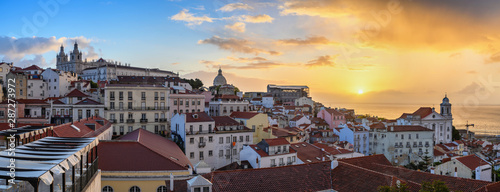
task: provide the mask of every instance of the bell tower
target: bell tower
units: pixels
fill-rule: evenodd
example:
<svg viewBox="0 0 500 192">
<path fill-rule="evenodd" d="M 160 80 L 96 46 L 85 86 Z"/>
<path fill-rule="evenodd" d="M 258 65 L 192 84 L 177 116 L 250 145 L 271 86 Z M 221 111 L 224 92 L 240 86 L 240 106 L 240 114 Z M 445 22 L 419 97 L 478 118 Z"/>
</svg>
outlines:
<svg viewBox="0 0 500 192">
<path fill-rule="evenodd" d="M 449 100 L 447 96 L 447 94 L 445 94 L 445 97 L 443 99 L 441 104 L 440 105 L 441 109 L 441 113 L 440 114 L 445 117 L 448 118 L 452 118 L 451 107 L 452 106 L 449 102 Z"/>
</svg>

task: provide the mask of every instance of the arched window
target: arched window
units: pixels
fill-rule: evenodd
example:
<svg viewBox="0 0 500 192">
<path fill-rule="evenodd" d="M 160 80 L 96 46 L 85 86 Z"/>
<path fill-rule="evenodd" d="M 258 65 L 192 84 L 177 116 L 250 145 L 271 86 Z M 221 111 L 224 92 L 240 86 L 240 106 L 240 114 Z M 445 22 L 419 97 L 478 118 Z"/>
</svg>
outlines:
<svg viewBox="0 0 500 192">
<path fill-rule="evenodd" d="M 130 188 L 129 191 L 130 192 L 141 192 L 140 188 L 138 186 L 134 186 Z"/>
<path fill-rule="evenodd" d="M 157 192 L 167 192 L 167 187 L 163 185 L 161 187 L 160 185 L 157 189 Z"/>
<path fill-rule="evenodd" d="M 105 186 L 104 188 L 103 186 L 102 192 L 113 192 L 113 188 L 110 186 Z"/>
</svg>

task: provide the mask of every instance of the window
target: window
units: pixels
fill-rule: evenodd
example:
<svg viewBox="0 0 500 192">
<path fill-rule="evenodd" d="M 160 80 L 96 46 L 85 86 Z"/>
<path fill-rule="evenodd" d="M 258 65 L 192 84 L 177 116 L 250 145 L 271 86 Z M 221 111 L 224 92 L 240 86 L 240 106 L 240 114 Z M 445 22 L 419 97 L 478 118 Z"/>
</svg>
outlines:
<svg viewBox="0 0 500 192">
<path fill-rule="evenodd" d="M 233 149 L 233 154 L 231 155 L 237 155 L 237 149 Z"/>
<path fill-rule="evenodd" d="M 161 187 L 160 185 L 157 189 L 157 192 L 168 192 L 167 187 L 163 185 Z"/>
<path fill-rule="evenodd" d="M 275 159 L 271 159 L 271 166 L 275 166 L 275 164 L 276 166 Z"/>
<path fill-rule="evenodd" d="M 140 188 L 138 186 L 134 186 L 130 188 L 129 192 L 141 192 Z"/>
<path fill-rule="evenodd" d="M 202 125 L 199 125 L 199 132 L 202 132 Z"/>
<path fill-rule="evenodd" d="M 128 102 L 128 108 L 129 110 L 132 109 L 133 105 L 132 106 L 132 102 Z"/>
<path fill-rule="evenodd" d="M 239 138 L 239 142 L 243 142 L 243 136 L 240 136 Z"/>
<path fill-rule="evenodd" d="M 110 109 L 113 109 L 111 110 L 115 109 L 115 103 L 114 102 L 110 102 Z"/>
<path fill-rule="evenodd" d="M 219 150 L 219 157 L 223 157 L 223 150 Z"/>
<path fill-rule="evenodd" d="M 174 105 L 177 105 L 177 100 L 174 100 Z"/>
<path fill-rule="evenodd" d="M 213 136 L 209 136 L 208 140 L 210 141 L 208 142 L 213 142 Z"/>
<path fill-rule="evenodd" d="M 128 132 L 132 132 L 133 131 L 133 127 L 131 126 L 128 127 Z"/>
<path fill-rule="evenodd" d="M 159 129 L 158 125 L 155 125 L 154 130 L 155 134 L 158 134 L 159 133 Z"/>
<path fill-rule="evenodd" d="M 113 188 L 110 186 L 105 186 L 104 188 L 103 186 L 102 192 L 113 192 Z"/>
<path fill-rule="evenodd" d="M 246 142 L 249 142 L 250 140 L 250 138 L 247 134 L 246 138 Z"/>
<path fill-rule="evenodd" d="M 203 151 L 200 151 L 199 154 L 200 154 L 199 159 L 202 160 L 204 159 L 204 156 Z"/>
<path fill-rule="evenodd" d="M 231 141 L 230 142 L 230 137 L 228 137 L 230 136 L 226 137 L 226 143 L 230 143 Z"/>
<path fill-rule="evenodd" d="M 141 92 L 141 100 L 146 100 L 146 93 L 145 92 Z"/>
<path fill-rule="evenodd" d="M 233 142 L 236 142 L 237 138 L 235 135 L 233 138 Z"/>
<path fill-rule="evenodd" d="M 419 139 L 419 135 L 417 133 L 416 135 L 416 139 Z"/>
<path fill-rule="evenodd" d="M 116 92 L 113 91 L 111 92 L 110 93 L 110 100 L 114 100 L 115 98 L 115 94 L 114 93 Z"/>
<path fill-rule="evenodd" d="M 211 150 L 209 150 L 208 154 L 210 157 L 213 156 L 213 151 Z"/>
<path fill-rule="evenodd" d="M 128 94 L 128 99 L 131 100 L 133 99 L 132 94 L 133 93 L 129 91 Z"/>
<path fill-rule="evenodd" d="M 190 138 L 190 144 L 194 144 L 194 138 Z"/>
<path fill-rule="evenodd" d="M 123 92 L 121 90 L 119 93 L 119 100 L 123 100 Z"/>
<path fill-rule="evenodd" d="M 124 121 L 124 114 L 122 113 L 119 114 L 120 119 L 120 123 L 123 123 Z"/>
<path fill-rule="evenodd" d="M 124 108 L 123 104 L 124 106 L 123 102 L 119 102 L 119 109 L 122 110 L 124 109 L 123 106 Z"/>
<path fill-rule="evenodd" d="M 401 134 L 401 139 L 404 139 L 404 134 Z"/>
<path fill-rule="evenodd" d="M 190 154 L 190 158 L 193 159 L 194 159 L 194 152 L 191 152 Z"/>
<path fill-rule="evenodd" d="M 158 100 L 158 92 L 154 92 L 154 100 Z"/>
<path fill-rule="evenodd" d="M 223 137 L 220 137 L 219 140 L 219 144 L 223 144 Z"/>
</svg>

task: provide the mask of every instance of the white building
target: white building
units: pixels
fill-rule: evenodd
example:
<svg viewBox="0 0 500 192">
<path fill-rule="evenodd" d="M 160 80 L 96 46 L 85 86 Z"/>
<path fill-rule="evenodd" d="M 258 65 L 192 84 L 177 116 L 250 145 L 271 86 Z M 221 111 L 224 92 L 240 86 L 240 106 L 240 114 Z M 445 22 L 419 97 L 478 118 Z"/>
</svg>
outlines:
<svg viewBox="0 0 500 192">
<path fill-rule="evenodd" d="M 69 93 L 71 90 L 70 86 L 72 81 L 77 81 L 78 77 L 75 73 L 63 71 L 55 69 L 52 69 L 48 68 L 41 74 L 48 85 L 48 93 L 47 97 L 60 97 L 65 95 Z"/>
<path fill-rule="evenodd" d="M 276 138 L 274 139 L 264 139 L 260 142 L 256 144 L 252 145 L 248 145 L 244 146 L 240 154 L 240 160 L 247 160 L 251 164 L 253 168 L 264 168 L 280 166 L 292 165 L 299 164 L 299 161 L 297 159 L 297 153 L 294 149 L 290 147 L 290 143 L 284 138 Z"/>
<path fill-rule="evenodd" d="M 171 131 L 172 139 L 179 144 L 184 150 L 186 155 L 190 160 L 192 164 L 197 164 L 202 161 L 206 162 L 213 169 L 217 169 L 237 161 L 241 160 L 239 155 L 244 145 L 253 144 L 253 130 L 248 128 L 227 116 L 211 117 L 207 114 L 202 112 L 177 114 L 172 117 L 171 124 Z"/>
<path fill-rule="evenodd" d="M 105 113 L 106 118 L 115 123 L 114 127 L 118 129 L 114 131 L 115 135 L 123 135 L 139 128 L 147 129 L 151 132 L 162 135 L 166 135 L 168 128 L 169 108 L 167 107 L 169 90 L 168 88 L 160 85 L 136 84 L 108 84 L 104 89 L 105 96 L 104 103 L 106 108 Z"/>
<path fill-rule="evenodd" d="M 91 99 L 90 96 L 84 93 L 77 89 L 74 89 L 64 97 L 59 99 L 51 99 L 47 101 L 51 106 L 51 123 L 56 124 L 62 124 L 71 122 L 87 118 L 90 118 L 95 116 L 104 117 L 104 113 L 105 105 L 96 101 Z"/>
<path fill-rule="evenodd" d="M 422 107 L 413 113 L 411 114 L 405 113 L 399 118 L 397 120 L 398 125 L 420 125 L 429 128 L 435 132 L 434 136 L 434 140 L 436 144 L 441 143 L 450 143 L 452 140 L 452 132 L 453 120 L 451 110 L 451 105 L 446 95 L 440 105 L 440 113 L 436 112 L 434 108 L 426 107 Z"/>
<path fill-rule="evenodd" d="M 218 95 L 214 97 L 213 97 L 209 103 L 209 109 L 208 114 L 211 116 L 228 116 L 233 112 L 244 112 L 249 111 L 249 101 L 245 100 L 240 97 L 233 95 Z"/>
<path fill-rule="evenodd" d="M 425 127 L 414 125 L 400 125 L 384 127 L 380 123 L 378 127 L 374 126 L 370 129 L 370 154 L 384 154 L 386 158 L 394 164 L 401 165 L 405 165 L 411 162 L 415 163 L 421 161 L 426 156 L 432 159 L 434 150 L 432 145 L 433 139 L 433 131 Z"/>
<path fill-rule="evenodd" d="M 439 165 L 435 167 L 434 174 L 444 175 L 457 177 L 487 181 L 492 182 L 492 172 L 491 174 L 492 169 L 491 165 L 487 162 L 479 157 L 473 154 L 473 155 L 464 156 L 460 157 L 453 157 L 451 160 Z"/>
<path fill-rule="evenodd" d="M 179 86 L 173 86 L 170 90 L 168 106 L 169 106 L 171 112 L 169 117 L 174 115 L 177 113 L 185 113 L 192 112 L 190 113 L 199 112 L 205 112 L 205 95 L 196 93 Z"/>
<path fill-rule="evenodd" d="M 81 75 L 82 79 L 95 81 L 93 82 L 102 81 L 117 80 L 119 76 L 163 76 L 174 77 L 178 75 L 170 71 L 166 71 L 155 68 L 148 68 L 134 67 L 129 64 L 122 64 L 117 62 L 107 61 L 101 58 L 93 63 L 94 67 L 90 67 L 82 70 Z"/>
<path fill-rule="evenodd" d="M 47 97 L 48 97 L 48 84 L 39 73 L 34 75 L 32 74 L 27 76 L 27 98 L 30 99 L 43 99 Z"/>
<path fill-rule="evenodd" d="M 296 106 L 301 106 L 308 105 L 312 107 L 313 105 L 314 107 L 314 102 L 311 97 L 309 97 L 303 96 L 305 97 L 301 97 L 294 100 L 296 101 L 294 102 Z"/>
</svg>

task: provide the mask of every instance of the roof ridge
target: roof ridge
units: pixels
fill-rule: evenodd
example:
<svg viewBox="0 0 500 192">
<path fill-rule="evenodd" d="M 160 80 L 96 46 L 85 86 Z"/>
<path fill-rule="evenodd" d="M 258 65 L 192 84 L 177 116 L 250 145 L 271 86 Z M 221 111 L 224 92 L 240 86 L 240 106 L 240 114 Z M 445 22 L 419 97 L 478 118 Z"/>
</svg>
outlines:
<svg viewBox="0 0 500 192">
<path fill-rule="evenodd" d="M 169 157 L 167 157 L 163 155 L 155 150 L 152 149 L 143 143 L 138 141 L 135 142 L 141 145 L 149 150 L 154 153 L 161 156 L 166 158 L 167 159 L 171 162 L 181 167 L 181 168 L 185 168 L 184 166 L 179 163 L 178 163 L 174 161 Z"/>
<path fill-rule="evenodd" d="M 283 168 L 292 167 L 309 165 L 325 163 L 332 162 L 328 160 L 325 161 L 311 162 L 312 163 L 302 164 L 298 164 L 285 166 L 277 167 L 269 167 L 254 169 L 244 169 L 226 170 L 218 170 L 210 172 L 212 173 L 212 174 L 220 172 L 236 172 L 253 171 L 257 171 L 271 169 Z"/>
<path fill-rule="evenodd" d="M 428 174 L 435 176 L 442 176 L 451 178 L 456 179 L 466 180 L 478 182 L 482 182 L 491 183 L 489 182 L 480 180 L 472 179 L 457 177 L 450 176 L 444 175 L 440 175 L 434 174 L 427 172 L 421 171 L 417 171 L 404 168 L 396 166 L 391 166 L 377 163 L 373 163 L 371 164 L 376 164 L 381 166 L 397 168 L 398 169 L 402 169 L 409 170 L 409 171 L 421 173 Z"/>
</svg>

